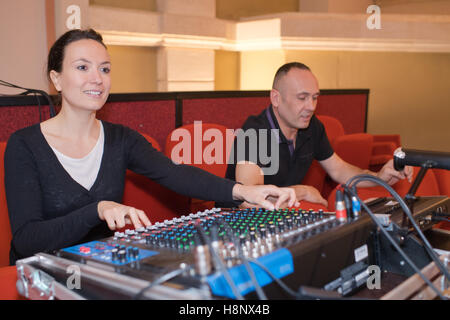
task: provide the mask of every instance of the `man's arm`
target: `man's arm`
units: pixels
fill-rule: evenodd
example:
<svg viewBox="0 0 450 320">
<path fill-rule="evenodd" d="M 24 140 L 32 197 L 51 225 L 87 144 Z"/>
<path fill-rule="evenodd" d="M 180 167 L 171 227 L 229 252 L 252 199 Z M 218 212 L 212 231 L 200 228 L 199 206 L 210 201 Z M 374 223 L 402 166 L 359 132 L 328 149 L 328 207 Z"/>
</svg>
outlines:
<svg viewBox="0 0 450 320">
<path fill-rule="evenodd" d="M 396 184 L 399 180 L 407 178 L 411 183 L 413 171 L 411 167 L 405 167 L 403 171 L 400 172 L 395 170 L 393 166 L 393 160 L 388 161 L 378 173 L 373 172 L 369 170 L 365 170 L 357 167 L 346 162 L 335 153 L 327 159 L 319 162 L 321 165 L 332 179 L 336 182 L 341 184 L 345 183 L 354 176 L 361 174 L 369 174 L 377 177 L 391 185 Z M 376 185 L 373 183 L 364 181 L 357 185 L 360 187 L 371 187 Z"/>
<path fill-rule="evenodd" d="M 236 181 L 241 183 L 245 185 L 253 185 L 264 184 L 264 175 L 262 169 L 257 165 L 251 162 L 238 162 L 235 173 Z M 319 191 L 315 188 L 310 186 L 302 185 L 294 185 L 288 187 L 294 189 L 296 194 L 297 200 L 303 200 L 314 203 L 318 203 L 326 206 L 328 205 L 327 201 L 322 197 Z M 253 206 L 245 202 L 240 206 L 244 208 L 253 207 Z"/>
</svg>

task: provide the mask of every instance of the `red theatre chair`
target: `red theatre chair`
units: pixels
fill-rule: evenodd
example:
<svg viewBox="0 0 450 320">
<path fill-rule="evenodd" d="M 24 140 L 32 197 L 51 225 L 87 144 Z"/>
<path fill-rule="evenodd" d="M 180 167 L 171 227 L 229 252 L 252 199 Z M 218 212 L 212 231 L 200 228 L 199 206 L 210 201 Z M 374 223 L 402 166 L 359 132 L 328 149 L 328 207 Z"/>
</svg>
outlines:
<svg viewBox="0 0 450 320">
<path fill-rule="evenodd" d="M 398 134 L 382 134 L 384 135 L 378 134 L 380 135 L 373 135 L 373 142 L 372 155 L 370 160 L 370 164 L 369 169 L 375 172 L 379 171 L 383 166 L 386 163 L 393 158 L 393 154 L 396 149 L 401 146 L 400 135 Z"/>
<path fill-rule="evenodd" d="M 197 167 L 220 177 L 225 177 L 227 166 L 227 162 L 232 146 L 234 138 L 233 131 L 227 132 L 227 128 L 222 125 L 210 123 L 195 122 L 197 123 L 184 125 L 172 131 L 168 136 L 166 140 L 165 152 L 167 156 L 177 163 L 191 165 Z M 214 202 L 197 199 L 191 199 L 191 205 L 190 207 L 192 212 L 202 211 L 214 207 Z"/>
<path fill-rule="evenodd" d="M 4 182 L 4 154 L 6 146 L 6 142 L 0 142 L 0 184 L 1 188 L 0 193 L 0 300 L 12 300 L 25 299 L 19 295 L 16 288 L 17 274 L 16 266 L 9 266 L 9 253 L 12 236 L 5 193 Z"/>
<path fill-rule="evenodd" d="M 427 170 L 427 171 L 417 190 L 415 194 L 417 196 L 435 196 L 440 195 L 439 187 L 433 170 Z M 420 169 L 419 167 L 413 167 L 413 176 L 412 183 L 410 183 L 405 179 L 398 181 L 393 187 L 396 192 L 402 197 L 406 195 L 410 189 Z"/>
<path fill-rule="evenodd" d="M 370 164 L 371 155 L 372 155 L 373 136 L 369 134 L 365 133 L 346 134 L 343 126 L 340 121 L 332 117 L 328 116 L 318 115 L 318 119 L 324 124 L 327 135 L 332 146 L 337 155 L 347 162 L 363 169 L 368 169 Z M 326 198 L 328 197 L 337 184 L 327 176 L 326 176 L 324 180 L 322 191 L 322 195 Z"/>
<path fill-rule="evenodd" d="M 349 163 L 362 169 L 368 169 L 369 167 L 372 150 L 373 136 L 369 134 L 365 133 L 358 133 L 356 134 L 350 134 L 341 136 L 334 139 L 333 143 L 333 147 L 337 155 L 338 155 L 345 161 Z"/>
<path fill-rule="evenodd" d="M 144 211 L 147 215 L 152 223 L 172 219 L 181 215 L 189 210 L 189 198 L 178 194 L 141 175 L 135 173 L 127 169 L 123 199 L 123 203 Z M 156 140 L 148 135 L 142 134 L 153 146 L 153 147 L 159 151 L 162 150 Z M 130 230 L 132 227 L 128 225 L 123 229 L 129 228 Z"/>
<path fill-rule="evenodd" d="M 437 182 L 438 182 L 439 192 L 440 195 L 445 195 L 450 197 L 450 170 L 440 169 L 432 169 L 435 175 Z"/>
<path fill-rule="evenodd" d="M 313 160 L 312 164 L 302 182 L 302 184 L 312 186 L 316 188 L 323 196 L 324 194 L 325 182 L 326 178 L 326 174 L 325 170 L 321 167 L 318 161 Z M 336 138 L 345 134 L 344 128 L 340 121 L 330 116 L 322 115 L 317 115 L 317 118 L 323 123 L 328 138 L 331 144 Z"/>
<path fill-rule="evenodd" d="M 381 186 L 377 186 L 375 187 L 357 188 L 357 193 L 359 197 L 362 201 L 372 199 L 385 197 L 389 197 L 391 196 L 389 192 L 382 187 Z M 328 198 L 328 209 L 331 211 L 335 211 L 335 207 L 336 195 L 337 188 L 335 188 L 330 194 Z"/>
</svg>

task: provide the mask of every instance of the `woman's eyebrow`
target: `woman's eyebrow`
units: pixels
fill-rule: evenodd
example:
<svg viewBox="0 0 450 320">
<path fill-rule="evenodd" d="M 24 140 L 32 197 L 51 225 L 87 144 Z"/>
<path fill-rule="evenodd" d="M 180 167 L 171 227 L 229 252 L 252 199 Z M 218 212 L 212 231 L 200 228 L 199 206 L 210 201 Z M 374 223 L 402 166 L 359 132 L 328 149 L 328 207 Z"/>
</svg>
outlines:
<svg viewBox="0 0 450 320">
<path fill-rule="evenodd" d="M 84 58 L 80 58 L 75 60 L 72 62 L 74 63 L 79 61 L 87 63 L 92 64 L 92 62 Z M 111 62 L 109 61 L 105 61 L 101 63 L 100 64 L 100 65 L 107 64 L 111 64 Z"/>
</svg>

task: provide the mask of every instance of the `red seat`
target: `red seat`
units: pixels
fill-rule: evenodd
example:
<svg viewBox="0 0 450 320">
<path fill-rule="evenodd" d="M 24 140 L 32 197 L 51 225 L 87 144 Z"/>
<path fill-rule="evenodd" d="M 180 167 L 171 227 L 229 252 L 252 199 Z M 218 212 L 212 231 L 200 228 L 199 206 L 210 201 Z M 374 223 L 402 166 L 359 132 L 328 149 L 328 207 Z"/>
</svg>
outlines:
<svg viewBox="0 0 450 320">
<path fill-rule="evenodd" d="M 144 211 L 147 215 L 152 223 L 172 219 L 186 213 L 189 209 L 189 198 L 176 193 L 143 176 L 127 170 L 123 199 L 123 204 L 131 206 Z M 161 150 L 159 145 L 155 139 L 147 135 L 143 134 L 143 135 L 153 146 L 156 150 Z M 122 229 L 133 228 L 129 225 Z"/>
<path fill-rule="evenodd" d="M 440 194 L 438 184 L 433 170 L 427 170 L 427 171 L 415 194 L 417 196 L 435 196 Z M 405 179 L 401 180 L 394 185 L 394 189 L 401 197 L 405 196 L 411 187 L 420 169 L 419 167 L 413 167 L 413 176 L 412 183 L 410 183 Z"/>
<path fill-rule="evenodd" d="M 211 123 L 197 123 L 184 125 L 172 131 L 166 139 L 165 154 L 176 163 L 191 165 L 197 167 L 220 177 L 225 177 L 229 155 L 231 150 L 234 137 L 233 132 L 222 125 Z M 191 203 L 190 208 L 192 212 L 202 211 L 214 207 L 214 202 L 197 199 L 191 199 Z"/>
<path fill-rule="evenodd" d="M 389 197 L 391 196 L 389 192 L 382 187 L 380 186 L 374 186 L 376 187 L 357 188 L 357 193 L 360 199 L 364 201 L 369 199 L 376 198 Z M 331 211 L 335 211 L 335 207 L 336 195 L 337 188 L 335 188 L 330 194 L 328 198 L 328 209 Z"/>
<path fill-rule="evenodd" d="M 16 287 L 17 277 L 17 271 L 16 266 L 7 266 L 5 267 L 0 267 L 0 300 L 25 300 L 25 298 L 18 294 Z"/>
<path fill-rule="evenodd" d="M 345 134 L 345 129 L 339 120 L 331 116 L 317 115 L 317 117 L 323 124 L 331 145 L 337 155 L 347 162 L 363 169 L 369 169 L 370 161 L 372 154 L 373 136 L 367 133 Z M 328 198 L 330 194 L 337 184 L 329 177 L 317 161 L 314 160 L 313 163 L 301 184 L 310 185 L 317 188 L 324 198 Z"/>
<path fill-rule="evenodd" d="M 4 154 L 6 146 L 6 142 L 0 142 L 0 183 L 1 187 L 0 192 L 0 266 L 9 266 L 9 253 L 11 242 L 12 236 L 9 218 L 7 205 L 4 184 Z"/>
<path fill-rule="evenodd" d="M 372 154 L 373 136 L 369 134 L 365 133 L 358 133 L 356 134 L 350 134 L 337 137 L 333 142 L 332 145 L 337 155 L 338 155 L 345 161 L 349 163 L 362 169 L 369 169 L 370 159 Z"/>
<path fill-rule="evenodd" d="M 383 165 L 393 158 L 393 154 L 396 149 L 401 146 L 400 139 L 400 135 L 396 134 L 380 134 L 378 135 L 373 135 L 373 142 L 372 155 L 370 160 L 370 164 L 369 169 L 375 172 L 379 171 Z"/>
<path fill-rule="evenodd" d="M 323 124 L 324 125 L 327 136 L 331 144 L 333 144 L 334 139 L 345 134 L 345 130 L 341 122 L 337 119 L 333 117 L 324 115 L 317 115 L 317 117 Z"/>
<path fill-rule="evenodd" d="M 450 170 L 440 169 L 432 169 L 435 175 L 438 184 L 439 190 L 439 194 L 441 195 L 445 195 L 450 197 Z"/>
<path fill-rule="evenodd" d="M 19 295 L 16 288 L 17 276 L 16 266 L 9 266 L 9 254 L 12 236 L 5 193 L 4 182 L 4 154 L 6 146 L 6 142 L 0 142 L 0 184 L 1 188 L 0 193 L 0 300 L 12 300 L 25 299 Z"/>
<path fill-rule="evenodd" d="M 323 168 L 322 168 L 317 160 L 313 160 L 312 164 L 310 167 L 301 184 L 306 185 L 312 186 L 318 190 L 322 195 L 326 197 L 324 194 L 324 186 L 326 179 L 327 174 Z M 332 144 L 336 138 L 345 134 L 344 128 L 340 121 L 333 117 L 324 115 L 317 115 L 317 117 L 322 123 L 324 125 L 325 131 L 330 142 Z"/>
</svg>

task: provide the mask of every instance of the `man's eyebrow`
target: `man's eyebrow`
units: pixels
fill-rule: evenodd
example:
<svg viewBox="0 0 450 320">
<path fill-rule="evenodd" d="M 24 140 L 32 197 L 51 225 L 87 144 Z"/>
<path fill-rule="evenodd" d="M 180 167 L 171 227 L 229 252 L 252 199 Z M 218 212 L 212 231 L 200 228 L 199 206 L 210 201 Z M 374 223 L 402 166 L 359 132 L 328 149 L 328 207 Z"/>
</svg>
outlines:
<svg viewBox="0 0 450 320">
<path fill-rule="evenodd" d="M 320 95 L 320 91 L 314 93 L 306 92 L 308 91 L 304 91 L 300 92 L 296 95 Z"/>
</svg>

